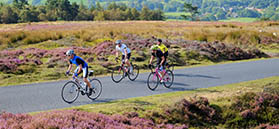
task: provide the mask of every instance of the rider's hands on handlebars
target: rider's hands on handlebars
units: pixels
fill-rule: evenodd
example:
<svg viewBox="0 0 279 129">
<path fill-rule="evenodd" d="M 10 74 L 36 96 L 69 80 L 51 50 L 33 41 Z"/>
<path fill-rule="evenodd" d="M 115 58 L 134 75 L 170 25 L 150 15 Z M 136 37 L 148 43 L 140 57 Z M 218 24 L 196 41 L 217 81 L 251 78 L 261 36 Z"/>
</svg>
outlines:
<svg viewBox="0 0 279 129">
<path fill-rule="evenodd" d="M 64 74 L 69 75 L 70 71 L 68 71 Z"/>
<path fill-rule="evenodd" d="M 78 77 L 78 73 L 74 73 L 74 76 L 77 77 Z"/>
<path fill-rule="evenodd" d="M 152 65 L 150 64 L 147 66 L 150 68 L 152 68 Z"/>
</svg>

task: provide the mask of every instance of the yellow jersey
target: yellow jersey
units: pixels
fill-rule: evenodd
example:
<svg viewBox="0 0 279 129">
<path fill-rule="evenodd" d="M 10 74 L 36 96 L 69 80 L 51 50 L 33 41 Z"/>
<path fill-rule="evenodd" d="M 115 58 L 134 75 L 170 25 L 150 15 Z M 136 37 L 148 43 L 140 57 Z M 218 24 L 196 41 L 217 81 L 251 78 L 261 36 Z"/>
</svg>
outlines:
<svg viewBox="0 0 279 129">
<path fill-rule="evenodd" d="M 168 48 L 162 43 L 158 46 L 163 53 L 164 53 L 168 51 Z"/>
</svg>

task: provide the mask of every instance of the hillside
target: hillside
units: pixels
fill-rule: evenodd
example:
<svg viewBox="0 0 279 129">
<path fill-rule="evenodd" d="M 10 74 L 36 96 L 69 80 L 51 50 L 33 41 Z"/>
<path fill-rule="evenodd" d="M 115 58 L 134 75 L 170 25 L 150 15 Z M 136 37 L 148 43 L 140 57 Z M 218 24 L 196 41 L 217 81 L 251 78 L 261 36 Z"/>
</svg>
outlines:
<svg viewBox="0 0 279 129">
<path fill-rule="evenodd" d="M 200 14 L 200 20 L 210 21 L 221 20 L 231 18 L 243 17 L 258 18 L 263 18 L 273 20 L 279 20 L 279 0 L 264 0 L 266 1 L 260 0 L 162 0 L 164 1 L 158 0 L 114 0 L 116 1 L 110 0 L 68 0 L 72 3 L 75 2 L 80 4 L 81 3 L 90 7 L 95 6 L 98 1 L 102 6 L 107 7 L 110 3 L 115 2 L 118 4 L 125 4 L 132 8 L 136 8 L 137 10 L 141 10 L 145 6 L 153 10 L 156 9 L 160 9 L 166 12 L 181 12 L 184 2 L 191 3 L 199 8 Z M 43 5 L 48 0 L 28 0 L 29 4 L 36 5 Z M 178 19 L 182 17 L 175 16 L 166 16 L 170 19 Z M 12 0 L 2 0 L 3 3 L 12 3 Z"/>
</svg>

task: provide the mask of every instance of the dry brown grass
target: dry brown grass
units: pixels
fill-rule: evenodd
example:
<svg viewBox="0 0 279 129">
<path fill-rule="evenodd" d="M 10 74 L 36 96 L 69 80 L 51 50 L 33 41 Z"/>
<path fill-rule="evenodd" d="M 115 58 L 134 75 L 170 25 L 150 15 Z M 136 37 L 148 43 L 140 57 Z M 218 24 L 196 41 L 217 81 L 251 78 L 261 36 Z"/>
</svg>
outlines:
<svg viewBox="0 0 279 129">
<path fill-rule="evenodd" d="M 272 35 L 274 33 L 279 34 L 279 22 L 266 22 L 244 23 L 230 22 L 232 23 L 222 22 L 197 22 L 175 21 L 107 21 L 99 22 L 96 21 L 92 22 L 47 22 L 26 24 L 6 25 L 0 25 L 0 40 L 1 48 L 5 48 L 16 43 L 20 46 L 20 45 L 37 43 L 48 40 L 54 40 L 69 36 L 74 36 L 80 40 L 80 42 L 91 42 L 100 39 L 109 39 L 113 40 L 123 38 L 125 34 L 135 34 L 145 38 L 149 38 L 153 36 L 166 39 L 178 39 L 195 40 L 212 42 L 216 40 L 229 43 L 242 44 L 253 44 L 259 42 L 259 38 L 265 36 L 275 38 L 279 38 Z M 20 43 L 22 40 L 24 44 Z"/>
</svg>

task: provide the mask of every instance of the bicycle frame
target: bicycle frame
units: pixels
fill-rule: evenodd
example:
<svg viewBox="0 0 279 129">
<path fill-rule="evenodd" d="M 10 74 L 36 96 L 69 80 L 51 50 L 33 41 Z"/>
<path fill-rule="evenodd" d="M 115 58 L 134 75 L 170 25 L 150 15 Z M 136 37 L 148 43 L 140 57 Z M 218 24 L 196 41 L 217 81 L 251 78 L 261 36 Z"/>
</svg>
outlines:
<svg viewBox="0 0 279 129">
<path fill-rule="evenodd" d="M 157 75 L 158 76 L 160 81 L 161 80 L 163 79 L 161 75 L 160 77 L 159 71 L 160 72 L 158 68 L 158 66 L 155 70 L 155 74 L 156 73 L 153 77 L 153 79 L 155 79 Z M 164 68 L 163 73 L 165 76 L 166 71 Z"/>
</svg>

